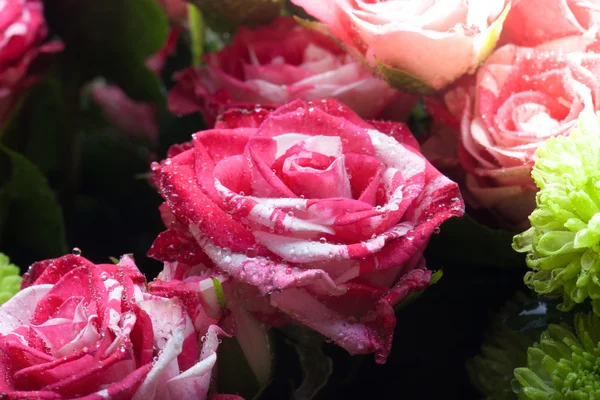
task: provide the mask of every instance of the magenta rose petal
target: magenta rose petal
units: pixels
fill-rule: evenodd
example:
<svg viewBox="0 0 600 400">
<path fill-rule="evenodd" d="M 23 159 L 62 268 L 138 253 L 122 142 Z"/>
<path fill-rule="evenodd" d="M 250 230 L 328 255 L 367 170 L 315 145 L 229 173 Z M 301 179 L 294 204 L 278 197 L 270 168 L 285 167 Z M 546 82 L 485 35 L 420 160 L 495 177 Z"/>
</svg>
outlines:
<svg viewBox="0 0 600 400">
<path fill-rule="evenodd" d="M 21 287 L 21 289 L 25 289 L 35 282 L 38 286 L 45 283 L 56 283 L 61 277 L 69 272 L 73 269 L 79 266 L 92 265 L 89 261 L 84 258 L 72 255 L 68 255 L 57 259 L 47 260 L 34 263 L 24 275 Z"/>
<path fill-rule="evenodd" d="M 200 232 L 197 227 L 189 226 L 197 241 L 204 251 L 213 261 L 217 269 L 228 275 L 233 276 L 243 282 L 257 287 L 262 295 L 292 287 L 313 286 L 323 292 L 334 294 L 341 294 L 345 292 L 345 288 L 337 286 L 323 270 L 309 270 L 305 271 L 287 264 L 269 260 L 262 256 L 250 257 L 244 253 L 235 253 L 229 249 L 218 247 Z"/>
<path fill-rule="evenodd" d="M 220 193 L 226 204 L 233 214 L 240 218 L 251 218 L 253 222 L 275 232 L 286 232 L 302 234 L 304 236 L 316 237 L 320 234 L 334 234 L 333 230 L 327 226 L 298 218 L 269 205 L 248 196 L 242 196 L 234 193 L 217 183 L 215 183 L 216 188 Z M 305 200 L 296 204 L 305 204 Z"/>
<path fill-rule="evenodd" d="M 55 53 L 60 51 L 64 48 L 60 42 L 42 43 L 46 38 L 48 31 L 44 18 L 44 11 L 42 1 L 11 0 L 3 3 L 0 24 L 2 31 L 0 35 L 0 121 L 5 122 L 20 99 L 29 87 L 37 81 L 48 65 L 50 56 Z"/>
<path fill-rule="evenodd" d="M 391 340 L 395 323 L 394 312 L 390 305 L 386 302 L 379 303 L 375 310 L 367 314 L 364 319 L 358 322 L 354 322 L 350 319 L 329 309 L 303 289 L 291 289 L 271 295 L 271 304 L 288 314 L 298 321 L 316 330 L 332 340 L 352 354 L 363 354 L 376 352 L 376 360 L 383 364 L 391 348 Z"/>
<path fill-rule="evenodd" d="M 196 224 L 215 238 L 216 244 L 236 250 L 243 250 L 253 246 L 254 240 L 251 234 L 228 214 L 223 211 L 215 204 L 194 184 L 195 176 L 192 166 L 172 164 L 172 166 L 166 165 L 163 169 L 161 191 L 167 200 L 170 207 L 175 214 L 184 214 L 190 222 Z M 192 210 L 188 209 L 187 204 L 197 203 L 198 207 Z"/>
<path fill-rule="evenodd" d="M 220 342 L 219 336 L 226 336 L 224 332 L 216 326 L 212 325 L 208 329 L 205 336 L 199 362 L 181 374 L 170 379 L 166 384 L 166 398 L 176 400 L 174 399 L 202 398 L 197 395 L 203 393 L 208 393 L 210 387 L 212 376 L 211 377 L 212 369 L 216 363 L 217 357 L 216 351 Z"/>
</svg>

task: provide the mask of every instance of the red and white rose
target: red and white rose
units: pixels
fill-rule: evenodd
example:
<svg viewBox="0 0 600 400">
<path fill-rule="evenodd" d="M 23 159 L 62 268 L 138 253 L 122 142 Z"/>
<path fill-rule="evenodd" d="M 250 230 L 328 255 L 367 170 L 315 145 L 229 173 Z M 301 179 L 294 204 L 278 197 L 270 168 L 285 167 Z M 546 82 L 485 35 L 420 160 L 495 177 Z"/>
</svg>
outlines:
<svg viewBox="0 0 600 400">
<path fill-rule="evenodd" d="M 196 296 L 178 297 L 177 286 L 159 295 L 145 291 L 145 279 L 129 256 L 124 256 L 117 265 L 109 264 L 96 265 L 80 256 L 68 255 L 61 258 L 35 263 L 25 275 L 21 291 L 0 308 L 0 390 L 1 395 L 13 399 L 192 399 L 205 399 L 209 390 L 219 339 L 224 333 L 219 327 L 220 309 L 216 302 L 210 278 L 197 278 L 195 285 L 189 284 L 186 290 L 195 290 Z"/>
<path fill-rule="evenodd" d="M 372 76 L 371 71 L 346 53 L 326 36 L 297 24 L 291 17 L 279 17 L 270 24 L 252 30 L 244 26 L 238 30 L 232 44 L 215 53 L 205 55 L 206 66 L 181 71 L 176 75 L 177 83 L 169 95 L 169 109 L 176 114 L 203 112 L 209 126 L 213 126 L 216 117 L 228 108 L 244 106 L 249 107 L 259 104 L 263 107 L 276 107 L 296 99 L 314 100 L 326 97 L 334 98 L 344 103 L 364 118 L 373 118 L 387 110 L 386 116 L 399 120 L 407 117 L 416 101 L 416 97 L 398 93 L 382 80 Z"/>
<path fill-rule="evenodd" d="M 201 264 L 230 278 L 231 291 L 239 295 L 243 307 L 264 322 L 279 324 L 293 321 L 315 329 L 352 353 L 375 353 L 378 362 L 384 362 L 390 350 L 395 318 L 393 307 L 410 293 L 426 288 L 432 272 L 426 270 L 422 253 L 433 231 L 447 218 L 463 215 L 463 204 L 457 185 L 441 174 L 419 154 L 418 145 L 405 124 L 376 121 L 366 122 L 341 103 L 333 100 L 321 100 L 314 102 L 294 101 L 271 112 L 264 110 L 228 110 L 213 129 L 196 133 L 191 142 L 172 148 L 168 158 L 153 166 L 154 181 L 165 201 L 161 211 L 168 229 L 157 238 L 148 255 L 166 261 L 178 261 L 190 265 Z"/>
</svg>

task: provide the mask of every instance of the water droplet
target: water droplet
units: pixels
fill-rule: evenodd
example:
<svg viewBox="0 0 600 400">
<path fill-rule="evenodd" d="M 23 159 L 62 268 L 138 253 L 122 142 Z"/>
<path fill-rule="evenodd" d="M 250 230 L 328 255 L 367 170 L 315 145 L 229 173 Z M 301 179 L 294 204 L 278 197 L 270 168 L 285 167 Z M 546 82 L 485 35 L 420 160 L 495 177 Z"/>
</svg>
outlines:
<svg viewBox="0 0 600 400">
<path fill-rule="evenodd" d="M 433 231 L 434 234 L 439 234 L 441 230 L 440 229 L 439 227 L 435 227 Z"/>
<path fill-rule="evenodd" d="M 255 258 L 257 256 L 258 252 L 258 251 L 256 248 L 252 247 L 250 248 L 248 248 L 245 253 L 247 257 L 251 258 Z"/>
<path fill-rule="evenodd" d="M 293 211 L 289 211 L 287 214 L 288 216 L 293 217 L 294 216 L 294 212 Z"/>
<path fill-rule="evenodd" d="M 72 249 L 72 255 L 77 256 L 81 256 L 82 252 L 80 248 L 76 247 Z"/>
<path fill-rule="evenodd" d="M 325 237 L 321 237 L 319 240 L 319 242 L 323 244 L 326 243 L 327 243 L 327 239 Z"/>
</svg>

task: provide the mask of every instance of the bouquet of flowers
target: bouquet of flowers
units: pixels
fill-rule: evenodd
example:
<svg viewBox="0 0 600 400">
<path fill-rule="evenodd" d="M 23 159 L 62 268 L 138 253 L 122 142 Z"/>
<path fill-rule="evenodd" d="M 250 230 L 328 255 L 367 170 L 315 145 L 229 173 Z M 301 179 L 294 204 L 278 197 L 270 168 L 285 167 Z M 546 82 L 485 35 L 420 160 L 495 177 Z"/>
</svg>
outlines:
<svg viewBox="0 0 600 400">
<path fill-rule="evenodd" d="M 172 400 L 428 398 L 561 400 L 600 398 L 600 4 L 597 0 L 351 0 L 0 0 L 0 399 L 141 399 Z"/>
</svg>

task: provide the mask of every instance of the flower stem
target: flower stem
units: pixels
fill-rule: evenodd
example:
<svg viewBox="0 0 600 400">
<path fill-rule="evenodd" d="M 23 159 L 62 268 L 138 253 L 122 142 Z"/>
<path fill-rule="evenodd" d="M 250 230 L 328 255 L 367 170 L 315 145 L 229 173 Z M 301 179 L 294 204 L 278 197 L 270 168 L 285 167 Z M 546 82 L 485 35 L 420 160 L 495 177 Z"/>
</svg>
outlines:
<svg viewBox="0 0 600 400">
<path fill-rule="evenodd" d="M 192 52 L 192 64 L 195 68 L 201 64 L 204 46 L 204 19 L 201 10 L 193 4 L 188 4 L 188 18 L 191 38 L 192 44 L 191 48 Z"/>
</svg>

